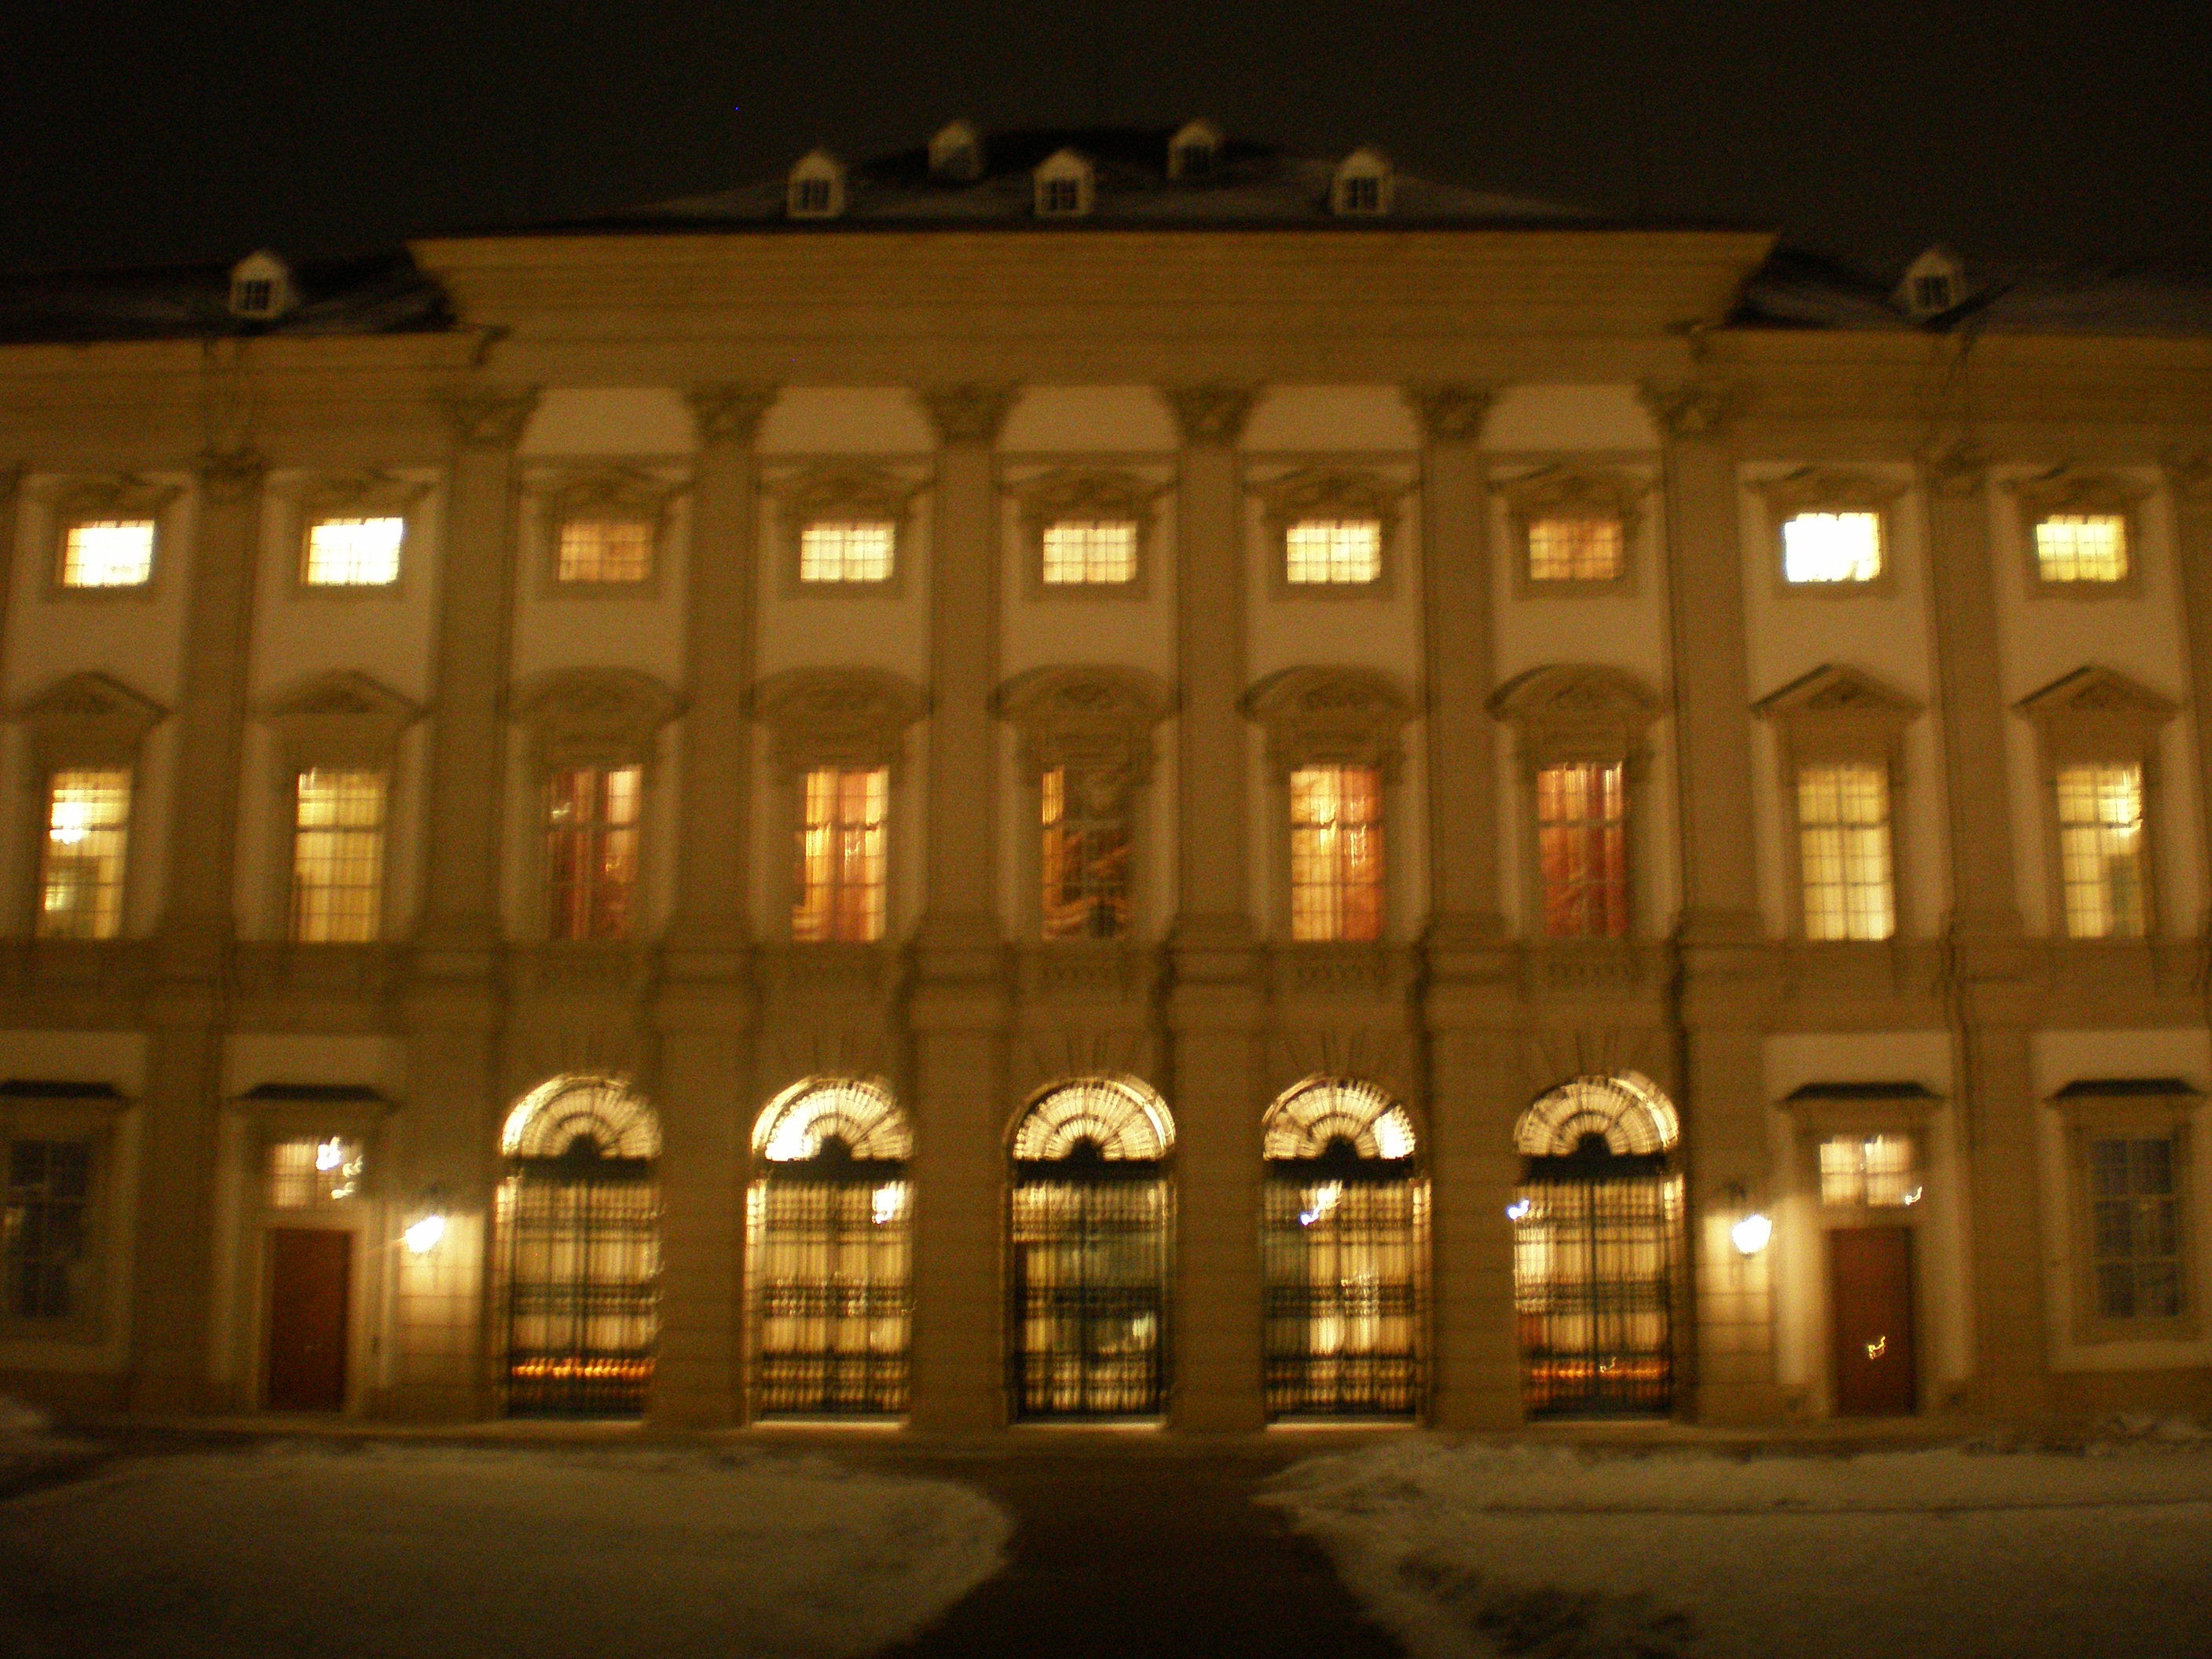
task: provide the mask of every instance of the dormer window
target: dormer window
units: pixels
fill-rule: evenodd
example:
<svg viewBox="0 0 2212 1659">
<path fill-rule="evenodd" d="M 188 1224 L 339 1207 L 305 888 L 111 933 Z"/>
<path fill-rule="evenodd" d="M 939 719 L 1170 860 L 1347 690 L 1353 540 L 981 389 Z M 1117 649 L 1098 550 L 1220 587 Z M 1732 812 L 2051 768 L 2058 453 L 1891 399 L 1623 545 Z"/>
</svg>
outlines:
<svg viewBox="0 0 2212 1659">
<path fill-rule="evenodd" d="M 1168 155 L 1168 171 L 1170 179 L 1200 179 L 1212 177 L 1218 167 L 1222 141 L 1220 131 L 1210 122 L 1198 118 L 1187 124 L 1170 138 Z"/>
<path fill-rule="evenodd" d="M 951 122 L 933 137 L 928 146 L 929 171 L 933 179 L 953 182 L 972 182 L 981 176 L 983 167 L 981 136 L 973 124 L 963 118 Z"/>
<path fill-rule="evenodd" d="M 1092 209 L 1095 188 L 1094 173 L 1091 163 L 1075 152 L 1063 149 L 1038 167 L 1034 176 L 1034 209 L 1039 217 L 1070 217 L 1087 215 Z"/>
<path fill-rule="evenodd" d="M 800 160 L 793 168 L 787 182 L 787 216 L 794 218 L 830 218 L 841 216 L 845 209 L 846 186 L 845 169 L 841 162 L 827 151 L 817 149 Z"/>
<path fill-rule="evenodd" d="M 1907 267 L 1895 296 L 1901 307 L 1916 321 L 1923 321 L 1954 309 L 1965 297 L 1964 270 L 1959 259 L 1948 250 L 1939 246 L 1926 250 Z"/>
<path fill-rule="evenodd" d="M 270 321 L 289 312 L 295 301 L 289 269 L 281 258 L 264 249 L 239 262 L 231 271 L 228 307 L 233 315 L 245 321 Z"/>
<path fill-rule="evenodd" d="M 1336 170 L 1331 190 L 1331 211 L 1341 216 L 1377 216 L 1388 214 L 1392 207 L 1393 176 L 1389 162 L 1380 150 L 1364 146 L 1346 157 Z"/>
</svg>

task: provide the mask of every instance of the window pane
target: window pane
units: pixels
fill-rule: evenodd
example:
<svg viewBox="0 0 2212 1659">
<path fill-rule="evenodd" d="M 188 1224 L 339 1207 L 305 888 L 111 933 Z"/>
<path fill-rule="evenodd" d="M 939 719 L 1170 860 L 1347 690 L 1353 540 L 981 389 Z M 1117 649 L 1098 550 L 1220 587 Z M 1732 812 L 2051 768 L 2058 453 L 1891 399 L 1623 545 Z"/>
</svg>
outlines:
<svg viewBox="0 0 2212 1659">
<path fill-rule="evenodd" d="M 6 1206 L 0 1218 L 0 1310 L 17 1319 L 63 1319 L 77 1312 L 82 1304 L 89 1265 L 86 1207 L 90 1195 L 91 1146 L 82 1139 L 16 1139 L 8 1145 Z"/>
<path fill-rule="evenodd" d="M 1537 812 L 1546 932 L 1552 937 L 1625 937 L 1628 931 L 1624 769 L 1620 763 L 1579 763 L 1544 769 L 1537 777 Z"/>
<path fill-rule="evenodd" d="M 386 777 L 378 771 L 314 769 L 300 774 L 297 780 L 293 890 L 292 938 L 301 943 L 360 943 L 374 941 L 380 931 Z"/>
<path fill-rule="evenodd" d="M 2038 567 L 2045 581 L 2120 581 L 2129 574 L 2125 517 L 2115 514 L 2053 514 L 2037 521 L 2034 531 Z"/>
<path fill-rule="evenodd" d="M 638 815 L 641 768 L 563 768 L 549 779 L 546 833 L 550 938 L 563 940 L 626 938 L 631 929 L 637 877 Z"/>
<path fill-rule="evenodd" d="M 1133 580 L 1136 574 L 1137 526 L 1128 521 L 1062 520 L 1047 526 L 1042 538 L 1042 580 L 1048 585 L 1121 584 Z"/>
<path fill-rule="evenodd" d="M 797 836 L 798 861 L 792 927 L 794 940 L 868 942 L 881 939 L 884 923 L 888 769 L 817 769 L 807 773 L 803 787 L 804 819 Z"/>
<path fill-rule="evenodd" d="M 1785 580 L 1793 583 L 1869 581 L 1881 574 L 1884 556 L 1879 514 L 1869 512 L 1798 513 L 1784 523 L 1783 533 Z"/>
<path fill-rule="evenodd" d="M 1290 526 L 1286 532 L 1286 574 L 1288 581 L 1299 584 L 1361 584 L 1375 581 L 1380 576 L 1381 525 L 1376 520 L 1301 520 Z"/>
<path fill-rule="evenodd" d="M 556 562 L 556 580 L 565 583 L 630 583 L 644 581 L 650 576 L 653 546 L 652 526 L 643 521 L 626 520 L 571 520 L 561 525 Z"/>
<path fill-rule="evenodd" d="M 2142 872 L 2142 774 L 2135 765 L 2083 765 L 2061 768 L 2057 781 L 2062 875 L 2067 933 L 2072 938 L 2141 937 L 2146 926 Z"/>
<path fill-rule="evenodd" d="M 70 526 L 65 538 L 61 581 L 64 586 L 84 587 L 140 586 L 149 580 L 155 535 L 154 520 L 91 520 Z"/>
<path fill-rule="evenodd" d="M 1895 927 L 1887 767 L 1861 763 L 1808 765 L 1799 769 L 1798 797 L 1806 935 L 1812 940 L 1876 940 L 1890 939 Z"/>
<path fill-rule="evenodd" d="M 1821 1199 L 1824 1205 L 1908 1207 L 1920 1201 L 1923 1191 L 1917 1176 L 1916 1142 L 1911 1135 L 1875 1133 L 1832 1137 L 1823 1141 L 1820 1148 Z"/>
<path fill-rule="evenodd" d="M 1297 769 L 1290 779 L 1291 817 L 1291 934 L 1294 939 L 1358 941 L 1379 939 L 1382 929 L 1383 857 L 1380 774 L 1373 768 L 1322 767 Z"/>
<path fill-rule="evenodd" d="M 350 1199 L 359 1194 L 366 1161 L 360 1140 L 333 1137 L 294 1139 L 274 1143 L 269 1147 L 267 1202 L 273 1208 L 298 1208 Z"/>
<path fill-rule="evenodd" d="M 128 769 L 66 770 L 52 774 L 48 787 L 47 831 L 43 848 L 37 933 L 41 938 L 94 939 L 112 939 L 120 932 L 131 781 Z"/>
<path fill-rule="evenodd" d="M 1042 936 L 1047 939 L 1119 938 L 1127 929 L 1129 843 L 1126 815 L 1116 780 L 1064 768 L 1048 769 L 1042 777 Z"/>
<path fill-rule="evenodd" d="M 307 544 L 305 580 L 310 585 L 354 586 L 386 586 L 397 580 L 405 526 L 404 517 L 325 519 L 311 526 Z"/>
<path fill-rule="evenodd" d="M 1534 520 L 1528 526 L 1529 579 L 1537 581 L 1611 581 L 1621 574 L 1624 553 L 1623 526 L 1618 519 L 1607 517 L 1561 517 Z"/>
<path fill-rule="evenodd" d="M 2100 1137 L 2091 1140 L 2087 1149 L 2091 1262 L 2099 1316 L 2116 1319 L 2174 1316 L 2184 1311 L 2179 1258 L 2182 1232 L 2174 1188 L 2174 1140 L 2169 1136 L 2151 1137 Z"/>
<path fill-rule="evenodd" d="M 887 521 L 824 521 L 806 525 L 801 538 L 799 579 L 806 582 L 879 582 L 888 580 L 892 574 L 896 526 Z"/>
</svg>

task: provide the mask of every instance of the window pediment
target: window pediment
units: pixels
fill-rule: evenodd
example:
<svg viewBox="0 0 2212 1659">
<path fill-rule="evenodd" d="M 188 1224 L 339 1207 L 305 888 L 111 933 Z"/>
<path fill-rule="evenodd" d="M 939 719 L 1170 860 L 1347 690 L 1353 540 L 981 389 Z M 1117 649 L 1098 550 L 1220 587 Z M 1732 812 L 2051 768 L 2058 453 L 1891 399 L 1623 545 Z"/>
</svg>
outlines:
<svg viewBox="0 0 2212 1659">
<path fill-rule="evenodd" d="M 644 765 L 652 761 L 659 732 L 679 712 L 682 702 L 674 691 L 653 675 L 625 668 L 596 667 L 558 670 L 537 676 L 520 688 L 514 706 L 516 719 L 531 730 L 540 763 L 548 767 Z"/>
<path fill-rule="evenodd" d="M 1126 773 L 1128 781 L 1138 786 L 1150 780 L 1153 758 L 1152 732 L 1175 706 L 1173 690 L 1151 673 L 1128 668 L 1089 665 L 1034 669 L 1002 684 L 994 700 L 998 714 L 1021 732 L 1024 769 L 1034 775 L 1060 765 Z"/>
<path fill-rule="evenodd" d="M 2179 713 L 2176 702 L 2112 669 L 2091 665 L 2073 672 L 2014 705 L 2018 712 L 2036 725 L 2052 758 L 2109 759 L 2148 754 L 2154 747 L 2158 732 Z"/>
<path fill-rule="evenodd" d="M 1660 699 L 1637 678 L 1607 665 L 1551 665 L 1528 671 L 1498 689 L 1490 700 L 1492 714 L 1516 728 L 1523 764 L 1530 769 L 1571 761 L 1630 762 L 1641 758 L 1649 729 L 1661 711 Z"/>
<path fill-rule="evenodd" d="M 1794 750 L 1802 757 L 1817 752 L 1885 755 L 1907 726 L 1923 711 L 1923 704 L 1855 667 L 1826 664 L 1753 703 L 1754 711 L 1790 732 Z"/>
<path fill-rule="evenodd" d="M 1414 712 L 1413 702 L 1392 678 L 1371 668 L 1345 666 L 1297 666 L 1280 671 L 1252 685 L 1241 701 L 1244 714 L 1266 729 L 1269 763 L 1283 777 L 1302 766 L 1354 765 L 1379 768 L 1386 781 L 1395 780 L 1402 763 L 1401 731 Z"/>
<path fill-rule="evenodd" d="M 17 712 L 42 766 L 78 763 L 134 763 L 147 734 L 167 715 L 167 708 L 110 676 L 87 671 L 62 678 L 21 705 Z"/>
<path fill-rule="evenodd" d="M 771 757 L 787 776 L 816 767 L 869 768 L 896 765 L 902 757 L 904 732 L 927 711 L 927 697 L 921 689 L 902 677 L 885 670 L 854 667 L 792 669 L 770 677 L 756 685 L 751 700 L 753 715 L 771 731 Z"/>
<path fill-rule="evenodd" d="M 388 766 L 405 728 L 423 714 L 421 706 L 366 674 L 356 671 L 332 671 L 307 679 L 265 705 L 263 717 L 275 732 L 292 769 L 331 765 Z"/>
</svg>

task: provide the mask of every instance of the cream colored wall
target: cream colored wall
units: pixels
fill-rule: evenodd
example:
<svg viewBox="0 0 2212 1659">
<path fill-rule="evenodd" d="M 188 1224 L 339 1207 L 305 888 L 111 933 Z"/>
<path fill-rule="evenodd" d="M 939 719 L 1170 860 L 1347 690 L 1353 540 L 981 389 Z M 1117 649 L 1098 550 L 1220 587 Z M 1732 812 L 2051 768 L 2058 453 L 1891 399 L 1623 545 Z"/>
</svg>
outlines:
<svg viewBox="0 0 2212 1659">
<path fill-rule="evenodd" d="M 757 447 L 768 458 L 809 454 L 926 456 L 935 449 L 935 438 L 918 403 L 905 387 L 785 387 L 764 417 L 758 434 Z"/>
<path fill-rule="evenodd" d="M 1025 387 L 1002 427 L 998 447 L 1010 459 L 1040 452 L 1047 454 L 1110 453 L 1172 457 L 1179 441 L 1164 404 L 1154 390 L 1142 386 L 1042 386 Z"/>
<path fill-rule="evenodd" d="M 1492 407 L 1484 428 L 1484 447 L 1502 456 L 1521 452 L 1557 452 L 1656 451 L 1659 436 L 1632 386 L 1623 384 L 1522 384 L 1503 388 Z"/>
<path fill-rule="evenodd" d="M 688 455 L 694 447 L 694 423 L 678 391 L 666 387 L 599 388 L 550 388 L 543 392 L 520 446 L 521 454 L 529 458 L 562 456 L 624 457 Z"/>
<path fill-rule="evenodd" d="M 1276 385 L 1265 389 L 1249 419 L 1241 443 L 1249 457 L 1276 451 L 1327 455 L 1367 451 L 1404 453 L 1419 449 L 1419 429 L 1399 388 L 1390 386 L 1312 386 Z"/>
</svg>

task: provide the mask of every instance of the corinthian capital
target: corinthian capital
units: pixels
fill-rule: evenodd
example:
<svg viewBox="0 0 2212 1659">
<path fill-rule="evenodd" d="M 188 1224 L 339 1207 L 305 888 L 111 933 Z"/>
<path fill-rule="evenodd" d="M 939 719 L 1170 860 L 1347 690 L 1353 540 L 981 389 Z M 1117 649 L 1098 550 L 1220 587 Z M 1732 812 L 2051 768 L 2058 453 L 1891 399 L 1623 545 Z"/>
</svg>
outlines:
<svg viewBox="0 0 2212 1659">
<path fill-rule="evenodd" d="M 1018 388 L 1006 385 L 971 383 L 922 389 L 916 394 L 944 445 L 994 443 L 1018 393 Z"/>
<path fill-rule="evenodd" d="M 538 404 L 538 392 L 536 387 L 479 387 L 447 392 L 437 399 L 452 422 L 456 443 L 465 446 L 512 447 L 520 441 L 523 430 Z"/>
<path fill-rule="evenodd" d="M 1639 389 L 1640 399 L 1669 441 L 1719 437 L 1739 411 L 1741 401 L 1740 388 L 1725 383 L 1703 379 L 1674 382 L 1645 382 Z"/>
<path fill-rule="evenodd" d="M 772 386 L 717 383 L 696 386 L 688 392 L 687 400 L 694 413 L 701 444 L 748 443 L 756 436 L 759 424 L 778 396 L 778 388 Z"/>
<path fill-rule="evenodd" d="M 2164 458 L 2164 469 L 2168 485 L 2177 499 L 2197 506 L 2212 505 L 2212 450 L 2184 447 L 2172 450 Z"/>
<path fill-rule="evenodd" d="M 1404 387 L 1404 398 L 1417 418 L 1425 438 L 1431 442 L 1468 442 L 1478 440 L 1496 394 L 1492 388 L 1454 383 L 1418 383 Z"/>
<path fill-rule="evenodd" d="M 266 459 L 248 447 L 224 451 L 210 451 L 198 457 L 195 464 L 204 496 L 213 501 L 229 502 L 243 500 L 260 486 L 267 470 Z"/>
<path fill-rule="evenodd" d="M 1256 386 L 1235 383 L 1218 382 L 1165 388 L 1162 391 L 1184 443 L 1234 444 L 1239 439 L 1261 392 Z"/>
<path fill-rule="evenodd" d="M 1970 442 L 1963 441 L 1946 447 L 1930 449 L 1921 456 L 1921 471 L 1926 488 L 1934 495 L 1956 498 L 1973 495 L 1986 489 L 1988 457 Z"/>
</svg>

